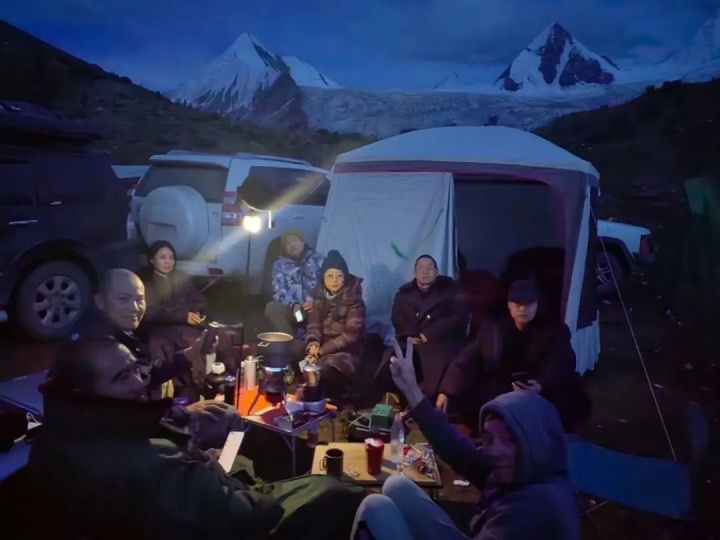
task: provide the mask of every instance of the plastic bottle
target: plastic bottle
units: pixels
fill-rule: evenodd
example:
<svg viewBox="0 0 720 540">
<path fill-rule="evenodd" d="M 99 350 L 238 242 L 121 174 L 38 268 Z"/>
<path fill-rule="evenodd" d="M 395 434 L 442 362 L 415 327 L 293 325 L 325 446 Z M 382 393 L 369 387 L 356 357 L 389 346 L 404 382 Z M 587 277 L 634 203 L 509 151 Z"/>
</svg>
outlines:
<svg viewBox="0 0 720 540">
<path fill-rule="evenodd" d="M 203 390 L 203 397 L 208 400 L 224 401 L 225 399 L 224 389 L 225 377 L 225 365 L 220 362 L 216 362 L 211 367 L 211 371 L 205 378 L 205 382 Z"/>
<path fill-rule="evenodd" d="M 397 470 L 401 474 L 404 454 L 405 438 L 405 431 L 401 413 L 396 413 L 390 432 L 391 437 L 390 446 L 391 453 L 390 457 L 390 461 L 396 464 Z"/>
</svg>

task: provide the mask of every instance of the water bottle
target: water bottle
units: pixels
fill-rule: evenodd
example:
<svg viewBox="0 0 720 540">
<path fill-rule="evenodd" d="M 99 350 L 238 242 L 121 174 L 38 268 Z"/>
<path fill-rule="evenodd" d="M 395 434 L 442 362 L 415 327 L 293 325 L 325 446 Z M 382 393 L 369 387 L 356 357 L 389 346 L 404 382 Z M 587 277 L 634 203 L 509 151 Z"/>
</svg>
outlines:
<svg viewBox="0 0 720 540">
<path fill-rule="evenodd" d="M 391 449 L 390 461 L 396 464 L 397 470 L 401 474 L 404 454 L 405 438 L 405 432 L 401 413 L 397 413 L 395 416 L 394 421 L 391 427 L 391 434 L 390 451 Z"/>
</svg>

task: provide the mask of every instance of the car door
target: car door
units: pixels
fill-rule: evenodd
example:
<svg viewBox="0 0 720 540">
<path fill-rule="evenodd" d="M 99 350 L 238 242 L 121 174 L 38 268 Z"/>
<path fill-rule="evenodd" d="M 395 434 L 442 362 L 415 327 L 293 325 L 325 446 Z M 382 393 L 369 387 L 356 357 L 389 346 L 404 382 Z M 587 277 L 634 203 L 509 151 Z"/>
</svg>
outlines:
<svg viewBox="0 0 720 540">
<path fill-rule="evenodd" d="M 48 230 L 47 215 L 43 213 L 37 203 L 35 177 L 32 170 L 31 157 L 26 153 L 15 153 L 0 149 L 0 272 L 10 267 L 15 259 L 43 239 L 42 231 Z"/>
<path fill-rule="evenodd" d="M 313 244 L 317 238 L 323 208 L 314 208 L 304 203 L 305 199 L 316 190 L 318 186 L 325 178 L 325 173 L 305 167 L 301 168 L 296 165 L 281 163 L 250 166 L 247 178 L 242 186 L 245 203 L 253 207 L 262 220 L 263 229 L 251 237 L 249 271 L 252 289 L 257 291 L 266 272 L 268 253 L 273 242 L 286 230 L 299 230 L 309 243 Z"/>
</svg>

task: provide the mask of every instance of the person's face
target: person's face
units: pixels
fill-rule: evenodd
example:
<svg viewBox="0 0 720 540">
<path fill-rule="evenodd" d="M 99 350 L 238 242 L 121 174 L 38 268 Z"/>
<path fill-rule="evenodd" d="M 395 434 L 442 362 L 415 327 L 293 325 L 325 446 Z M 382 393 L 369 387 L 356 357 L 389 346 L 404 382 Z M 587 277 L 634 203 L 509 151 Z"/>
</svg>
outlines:
<svg viewBox="0 0 720 540">
<path fill-rule="evenodd" d="M 107 318 L 124 331 L 133 331 L 137 329 L 146 310 L 144 286 L 137 276 L 127 276 L 123 275 L 114 278 L 110 288 L 105 295 L 96 294 L 95 301 L 97 306 Z"/>
<path fill-rule="evenodd" d="M 305 242 L 301 239 L 293 235 L 289 235 L 285 241 L 284 248 L 287 255 L 292 258 L 299 258 L 303 253 L 305 249 Z"/>
<path fill-rule="evenodd" d="M 342 288 L 344 284 L 345 276 L 343 272 L 337 269 L 329 269 L 324 273 L 323 280 L 325 288 L 333 294 L 339 292 Z"/>
<path fill-rule="evenodd" d="M 515 470 L 518 451 L 514 436 L 510 431 L 505 423 L 500 418 L 490 417 L 484 422 L 482 438 L 482 444 L 481 451 L 491 472 L 495 481 L 500 484 L 507 484 L 512 483 L 515 477 Z"/>
<path fill-rule="evenodd" d="M 125 346 L 119 344 L 116 348 L 109 349 L 103 352 L 100 357 L 95 359 L 96 363 L 95 381 L 92 390 L 93 394 L 101 396 L 132 400 L 147 399 L 146 381 L 139 373 L 139 366 L 135 357 Z"/>
<path fill-rule="evenodd" d="M 538 306 L 538 302 L 508 302 L 508 307 L 510 314 L 516 325 L 525 325 L 531 322 L 536 317 Z"/>
<path fill-rule="evenodd" d="M 151 263 L 156 271 L 161 274 L 166 275 L 173 271 L 175 267 L 175 258 L 172 251 L 166 247 L 161 247 L 158 251 L 150 260 Z"/>
<path fill-rule="evenodd" d="M 431 285 L 436 279 L 438 275 L 438 270 L 431 258 L 422 258 L 417 261 L 414 270 L 414 277 L 418 284 L 425 286 Z"/>
</svg>

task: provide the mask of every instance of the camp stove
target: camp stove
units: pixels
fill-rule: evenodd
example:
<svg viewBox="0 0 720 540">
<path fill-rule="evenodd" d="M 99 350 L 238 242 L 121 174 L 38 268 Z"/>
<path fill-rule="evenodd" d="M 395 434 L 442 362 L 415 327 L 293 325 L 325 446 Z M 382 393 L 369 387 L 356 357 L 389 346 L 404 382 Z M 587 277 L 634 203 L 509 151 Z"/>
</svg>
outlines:
<svg viewBox="0 0 720 540">
<path fill-rule="evenodd" d="M 260 396 L 264 395 L 266 400 L 274 406 L 286 401 L 287 394 L 286 387 L 286 379 L 290 373 L 292 375 L 292 370 L 289 366 L 285 367 L 274 367 L 259 365 L 259 374 L 260 378 L 258 387 L 258 391 L 249 409 L 247 415 L 251 414 Z"/>
</svg>

